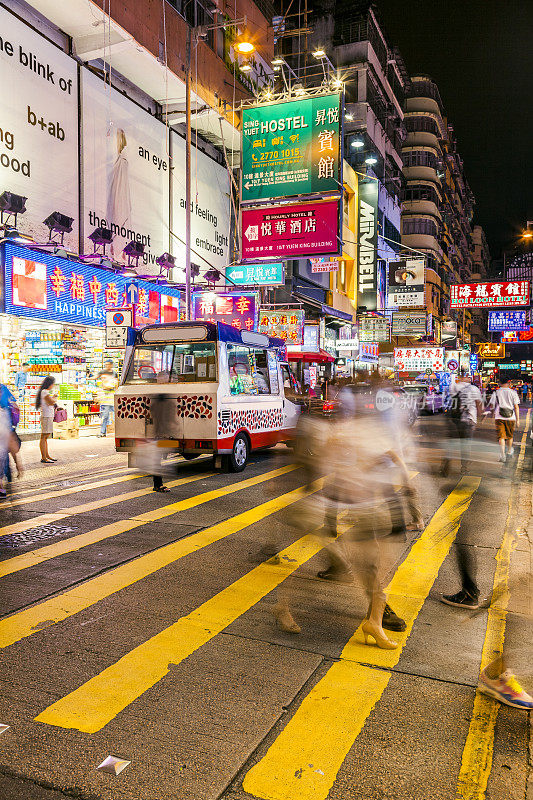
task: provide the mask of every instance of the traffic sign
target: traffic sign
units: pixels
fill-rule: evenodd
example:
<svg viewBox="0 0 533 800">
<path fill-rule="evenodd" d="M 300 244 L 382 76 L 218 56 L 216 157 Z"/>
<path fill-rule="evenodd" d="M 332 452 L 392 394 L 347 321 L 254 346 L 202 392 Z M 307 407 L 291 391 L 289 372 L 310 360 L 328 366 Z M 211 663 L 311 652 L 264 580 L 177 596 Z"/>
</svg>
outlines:
<svg viewBox="0 0 533 800">
<path fill-rule="evenodd" d="M 138 301 L 139 292 L 138 288 L 136 284 L 132 282 L 126 284 L 125 289 L 125 294 L 127 302 L 133 305 L 135 305 Z"/>
<path fill-rule="evenodd" d="M 457 370 L 459 365 L 457 361 L 453 359 L 450 359 L 447 363 L 447 369 L 452 372 Z"/>
</svg>

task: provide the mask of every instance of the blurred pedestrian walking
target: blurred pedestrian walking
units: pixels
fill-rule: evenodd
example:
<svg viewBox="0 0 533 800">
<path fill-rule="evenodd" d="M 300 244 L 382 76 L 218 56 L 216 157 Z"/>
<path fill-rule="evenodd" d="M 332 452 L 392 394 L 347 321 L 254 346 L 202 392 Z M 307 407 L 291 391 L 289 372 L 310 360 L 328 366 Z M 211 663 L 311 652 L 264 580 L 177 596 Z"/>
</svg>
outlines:
<svg viewBox="0 0 533 800">
<path fill-rule="evenodd" d="M 509 378 L 503 377 L 500 380 L 500 386 L 491 396 L 486 413 L 493 413 L 495 420 L 498 441 L 500 448 L 500 454 L 499 461 L 504 463 L 513 456 L 514 452 L 513 440 L 515 427 L 519 424 L 519 404 L 520 400 L 516 391 L 509 386 Z"/>
</svg>

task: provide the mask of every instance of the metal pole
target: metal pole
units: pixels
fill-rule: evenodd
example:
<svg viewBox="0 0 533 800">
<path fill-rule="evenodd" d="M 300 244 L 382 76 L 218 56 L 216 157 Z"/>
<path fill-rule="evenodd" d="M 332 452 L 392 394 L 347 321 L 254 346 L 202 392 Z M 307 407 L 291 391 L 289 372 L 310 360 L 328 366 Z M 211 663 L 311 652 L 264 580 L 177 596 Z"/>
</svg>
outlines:
<svg viewBox="0 0 533 800">
<path fill-rule="evenodd" d="M 185 254 L 186 260 L 185 264 L 186 282 L 186 320 L 191 320 L 191 39 L 192 35 L 191 26 L 187 24 L 186 51 L 186 161 L 185 165 L 186 175 L 186 179 L 185 200 L 186 204 L 185 223 Z"/>
</svg>

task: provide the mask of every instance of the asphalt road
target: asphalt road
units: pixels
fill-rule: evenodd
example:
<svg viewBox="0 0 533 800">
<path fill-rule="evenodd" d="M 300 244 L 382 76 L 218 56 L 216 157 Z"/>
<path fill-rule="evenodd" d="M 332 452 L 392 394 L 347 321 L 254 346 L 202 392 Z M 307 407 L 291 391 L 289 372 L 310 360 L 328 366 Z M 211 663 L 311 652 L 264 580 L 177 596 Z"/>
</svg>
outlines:
<svg viewBox="0 0 533 800">
<path fill-rule="evenodd" d="M 324 540 L 307 534 L 301 490 L 306 481 L 284 447 L 255 456 L 245 472 L 235 476 L 215 473 L 209 460 L 181 463 L 170 494 L 153 494 L 150 479 L 119 466 L 80 475 L 72 463 L 73 480 L 49 481 L 16 493 L 0 510 L 0 725 L 10 726 L 0 736 L 0 800 L 60 800 L 68 796 L 96 800 L 353 800 L 532 800 L 529 715 L 476 694 L 479 668 L 505 645 L 506 657 L 526 688 L 533 693 L 531 570 L 531 446 L 523 433 L 526 408 L 510 465 L 498 464 L 491 421 L 483 425 L 466 475 L 455 460 L 443 476 L 440 446 L 442 419 L 425 418 L 417 428 L 418 446 L 410 465 L 425 519 L 426 529 L 385 548 L 383 566 L 391 604 L 409 623 L 397 650 L 385 651 L 363 643 L 359 627 L 366 609 L 360 586 L 319 581 L 315 573 L 325 565 Z M 459 588 L 454 541 L 461 541 L 475 557 L 484 606 L 476 612 L 447 607 L 438 598 Z M 286 591 L 302 633 L 292 636 L 275 627 L 272 611 L 278 592 Z M 118 776 L 96 769 L 110 755 L 129 763 Z M 278 555 L 267 557 L 260 550 L 273 542 Z"/>
</svg>

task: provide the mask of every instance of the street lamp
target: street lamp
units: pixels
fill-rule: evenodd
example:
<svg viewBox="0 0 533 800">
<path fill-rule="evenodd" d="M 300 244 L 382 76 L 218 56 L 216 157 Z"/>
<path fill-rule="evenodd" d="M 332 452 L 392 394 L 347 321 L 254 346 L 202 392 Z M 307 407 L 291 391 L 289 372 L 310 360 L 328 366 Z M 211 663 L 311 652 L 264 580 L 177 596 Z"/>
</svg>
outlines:
<svg viewBox="0 0 533 800">
<path fill-rule="evenodd" d="M 373 165 L 377 163 L 378 159 L 373 155 L 370 155 L 365 158 L 365 163 L 369 165 Z"/>
<path fill-rule="evenodd" d="M 319 48 L 318 49 L 314 51 L 312 55 L 313 55 L 314 58 L 319 59 L 325 58 L 326 54 L 326 53 L 323 49 Z"/>
<path fill-rule="evenodd" d="M 191 113 L 191 93 L 192 59 L 191 55 L 192 37 L 194 32 L 196 46 L 199 38 L 204 37 L 209 31 L 227 27 L 229 25 L 248 24 L 246 17 L 236 20 L 226 20 L 220 23 L 192 28 L 187 24 L 185 71 L 186 105 L 186 157 L 185 218 L 185 260 L 186 296 L 185 311 L 187 320 L 191 320 L 191 191 L 192 187 L 191 164 L 191 142 L 192 136 Z M 254 45 L 243 36 L 235 43 L 235 52 L 248 57 L 256 49 Z M 243 64 L 240 68 L 243 71 Z"/>
</svg>

